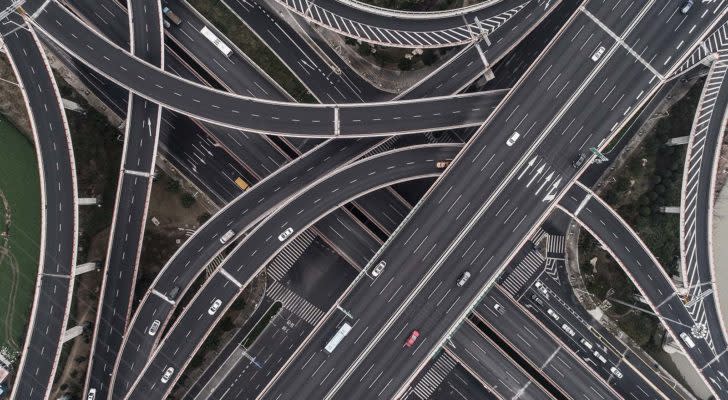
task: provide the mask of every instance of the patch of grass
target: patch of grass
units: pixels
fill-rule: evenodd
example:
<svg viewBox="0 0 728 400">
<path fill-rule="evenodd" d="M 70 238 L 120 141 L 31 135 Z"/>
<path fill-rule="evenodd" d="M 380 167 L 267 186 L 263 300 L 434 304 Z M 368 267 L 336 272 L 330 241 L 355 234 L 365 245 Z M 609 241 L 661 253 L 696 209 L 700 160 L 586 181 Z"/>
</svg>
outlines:
<svg viewBox="0 0 728 400">
<path fill-rule="evenodd" d="M 111 125 L 106 118 L 87 103 L 85 99 L 74 90 L 61 77 L 56 76 L 60 92 L 64 98 L 69 99 L 79 104 L 86 110 L 85 115 L 70 111 L 66 113 L 71 134 L 73 145 L 76 168 L 79 197 L 87 197 L 94 196 L 100 198 L 101 206 L 89 206 L 80 208 L 79 217 L 78 259 L 80 263 L 86 261 L 90 240 L 100 232 L 110 226 L 113 215 L 118 177 L 122 151 L 122 142 L 116 140 L 120 133 L 119 129 Z"/>
<path fill-rule="evenodd" d="M 365 3 L 380 7 L 396 10 L 409 11 L 435 11 L 455 9 L 463 7 L 465 1 L 461 0 L 361 0 Z M 470 3 L 478 3 L 483 0 L 478 0 Z"/>
<path fill-rule="evenodd" d="M 685 146 L 669 146 L 665 144 L 669 139 L 689 134 L 703 84 L 695 84 L 687 94 L 670 108 L 667 115 L 659 120 L 653 130 L 647 133 L 640 147 L 636 149 L 624 165 L 615 173 L 616 181 L 602 193 L 604 200 L 613 207 L 638 234 L 671 276 L 677 273 L 680 246 L 679 241 L 679 214 L 666 214 L 659 211 L 661 206 L 679 206 L 684 163 L 686 150 Z"/>
<path fill-rule="evenodd" d="M 273 52 L 225 6 L 216 0 L 188 0 L 188 2 L 220 31 L 226 36 L 255 63 L 267 72 L 269 76 L 294 98 L 300 102 L 309 103 L 316 103 L 315 99 L 302 84 Z"/>
<path fill-rule="evenodd" d="M 586 231 L 582 230 L 579 238 L 580 270 L 586 286 L 587 291 L 593 294 L 600 303 L 607 298 L 616 299 L 629 304 L 634 303 L 638 290 L 616 261 L 612 259 L 608 252 L 601 247 L 600 243 Z M 659 321 L 653 316 L 635 310 L 619 303 L 611 302 L 612 306 L 604 312 L 617 323 L 621 330 L 629 336 L 639 345 L 646 348 L 652 343 L 651 339 L 658 331 Z"/>
<path fill-rule="evenodd" d="M 40 186 L 35 151 L 32 143 L 6 119 L 2 118 L 0 122 L 0 186 L 0 271 L 3 275 L 0 279 L 0 347 L 4 346 L 11 350 L 20 350 L 24 341 L 26 328 L 34 295 L 38 264 L 41 220 Z"/>
</svg>

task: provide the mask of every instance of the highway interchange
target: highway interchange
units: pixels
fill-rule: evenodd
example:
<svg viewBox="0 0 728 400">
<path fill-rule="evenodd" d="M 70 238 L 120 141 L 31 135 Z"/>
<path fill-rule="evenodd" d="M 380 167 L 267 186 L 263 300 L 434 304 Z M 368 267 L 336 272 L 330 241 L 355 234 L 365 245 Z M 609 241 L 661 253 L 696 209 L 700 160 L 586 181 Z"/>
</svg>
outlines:
<svg viewBox="0 0 728 400">
<path fill-rule="evenodd" d="M 115 291 L 115 299 L 102 295 L 86 388 L 105 398 L 164 399 L 212 329 L 242 290 L 282 250 L 310 227 L 359 272 L 291 346 L 291 351 L 248 396 L 266 398 L 390 398 L 414 396 L 431 357 L 442 350 L 440 366 L 470 374 L 488 393 L 499 397 L 574 398 L 595 392 L 600 398 L 676 398 L 676 390 L 639 362 L 612 361 L 628 378 L 616 384 L 613 370 L 593 371 L 558 337 L 538 349 L 552 349 L 545 361 L 511 343 L 520 358 L 498 348 L 511 339 L 493 318 L 501 320 L 486 299 L 524 310 L 498 288 L 488 291 L 504 268 L 517 259 L 521 248 L 556 207 L 563 209 L 599 238 L 628 272 L 717 398 L 728 398 L 726 340 L 712 312 L 707 322 L 688 311 L 659 264 L 626 224 L 587 189 L 572 184 L 590 163 L 574 169 L 571 162 L 589 149 L 604 146 L 719 24 L 727 11 L 722 2 L 693 5 L 693 10 L 683 15 L 673 3 L 654 1 L 641 4 L 593 0 L 582 3 L 511 89 L 457 94 L 483 73 L 483 39 L 475 35 L 461 53 L 403 95 L 386 102 L 387 96 L 357 79 L 329 80 L 326 75 L 313 91 L 321 105 L 295 105 L 256 67 L 247 73 L 274 89 L 257 96 L 243 78 L 203 55 L 191 56 L 216 82 L 200 76 L 180 58 L 163 56 L 160 2 L 130 1 L 129 31 L 116 37 L 117 45 L 71 11 L 95 5 L 76 0 L 67 8 L 60 3 L 29 0 L 24 7 L 33 30 L 129 93 L 126 132 L 115 216 L 132 216 L 123 224 L 115 217 L 112 235 L 126 239 L 109 243 L 102 291 Z M 130 322 L 131 300 L 159 136 L 165 117 L 164 108 L 192 118 L 201 138 L 221 128 L 225 151 L 258 183 L 240 195 L 220 197 L 223 208 L 182 246 L 156 278 Z M 410 18 L 394 13 L 408 24 L 371 29 L 380 19 L 372 9 L 333 1 L 317 3 L 314 12 L 329 6 L 354 30 L 368 18 L 369 33 L 386 32 L 390 45 L 406 36 L 421 46 L 440 45 L 419 34 L 392 33 L 390 29 L 414 26 L 431 32 L 475 16 L 517 21 L 508 34 L 488 28 L 491 41 L 496 34 L 507 38 L 486 49 L 496 63 L 549 14 L 556 2 L 504 2 L 464 10 L 465 17 L 443 19 L 435 14 Z M 49 392 L 57 359 L 46 361 L 32 340 L 45 340 L 58 356 L 67 314 L 52 314 L 54 336 L 31 329 L 20 366 L 44 368 L 44 378 L 32 377 L 22 368 L 12 398 L 45 398 Z M 62 218 L 72 218 L 73 234 L 49 240 L 74 258 L 65 270 L 39 275 L 36 306 L 50 276 L 65 281 L 65 304 L 55 295 L 50 304 L 69 305 L 75 256 L 75 197 L 62 213 L 64 201 L 44 190 L 44 201 L 57 205 Z M 244 166 L 250 149 L 235 140 L 261 134 L 292 136 L 260 143 L 292 149 L 266 170 Z M 174 321 L 170 319 L 178 301 L 210 261 L 227 247 L 219 238 L 230 228 L 239 240 Z M 391 134 L 407 134 L 470 127 L 465 144 L 423 144 L 415 138 L 388 150 Z M 389 187 L 400 182 L 439 177 L 414 207 Z M 347 350 L 326 354 L 321 349 L 344 321 L 354 327 L 340 345 Z M 694 328 L 697 321 L 707 324 L 707 341 L 695 334 L 696 347 L 686 348 L 677 336 Z M 488 357 L 510 364 L 512 383 L 488 370 Z M 341 206 L 360 198 L 356 204 L 377 228 L 370 228 Z M 12 33 L 5 38 L 9 51 L 14 39 L 39 51 L 31 35 Z M 344 239 L 327 220 L 331 212 L 349 232 Z M 162 319 L 164 335 L 146 334 L 153 319 Z M 252 4 L 239 2 L 230 8 L 243 20 Z M 568 381 L 555 377 L 575 363 L 582 365 Z M 413 328 L 421 332 L 414 347 L 401 348 Z M 399 203 L 399 217 L 392 221 L 383 204 Z M 436 78 L 464 70 L 465 74 L 433 87 Z M 466 271 L 473 275 L 462 288 L 455 282 Z M 73 155 L 69 145 L 65 170 L 73 172 Z M 371 269 L 384 261 L 388 267 L 373 277 Z M 179 48 L 195 46 L 178 36 L 174 41 Z M 455 159 L 443 173 L 436 161 Z M 251 8 L 270 19 L 269 6 Z M 40 106 L 26 94 L 30 114 Z M 55 175 L 45 181 L 75 185 Z M 22 65 L 45 65 L 38 56 Z M 478 323 L 488 324 L 491 336 L 481 332 Z M 220 300 L 215 312 L 207 312 L 214 298 Z M 533 331 L 553 330 L 538 322 Z M 170 61 L 182 66 L 165 73 Z M 299 33 L 279 27 L 289 38 Z M 588 218 L 597 209 L 599 224 Z M 116 273 L 130 278 L 111 282 Z M 159 379 L 172 366 L 167 382 Z M 23 387 L 23 377 L 37 381 Z M 303 48 L 292 38 L 288 46 Z M 66 126 L 59 108 L 55 114 Z"/>
</svg>

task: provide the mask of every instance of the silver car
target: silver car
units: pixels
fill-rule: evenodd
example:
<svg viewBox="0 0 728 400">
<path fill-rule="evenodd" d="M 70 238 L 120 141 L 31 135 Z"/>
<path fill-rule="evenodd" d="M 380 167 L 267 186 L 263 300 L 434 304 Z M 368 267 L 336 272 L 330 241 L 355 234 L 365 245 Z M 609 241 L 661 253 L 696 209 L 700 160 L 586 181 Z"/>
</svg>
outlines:
<svg viewBox="0 0 728 400">
<path fill-rule="evenodd" d="M 372 271 L 371 274 L 374 278 L 375 277 L 379 276 L 385 267 L 386 265 L 386 261 L 383 260 L 379 262 Z"/>
</svg>

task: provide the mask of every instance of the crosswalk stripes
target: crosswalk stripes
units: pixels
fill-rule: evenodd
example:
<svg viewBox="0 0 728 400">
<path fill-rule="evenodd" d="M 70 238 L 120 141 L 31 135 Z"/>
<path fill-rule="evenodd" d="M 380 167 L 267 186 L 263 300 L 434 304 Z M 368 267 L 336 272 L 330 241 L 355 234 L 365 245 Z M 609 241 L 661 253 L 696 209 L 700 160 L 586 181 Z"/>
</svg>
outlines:
<svg viewBox="0 0 728 400">
<path fill-rule="evenodd" d="M 723 24 L 719 27 L 698 46 L 689 57 L 681 66 L 675 74 L 678 75 L 694 66 L 710 54 L 718 52 L 728 48 L 728 22 Z"/>
<path fill-rule="evenodd" d="M 209 277 L 217 268 L 222 262 L 225 258 L 224 254 L 220 254 L 212 260 L 205 268 L 206 276 Z"/>
<path fill-rule="evenodd" d="M 367 152 L 361 158 L 366 158 L 385 152 L 389 151 L 395 148 L 399 140 L 399 136 L 391 136 L 381 144 Z"/>
<path fill-rule="evenodd" d="M 428 399 L 446 377 L 454 368 L 456 364 L 455 360 L 450 357 L 447 353 L 441 353 L 437 360 L 417 383 L 414 388 L 415 394 L 422 400 Z"/>
<path fill-rule="evenodd" d="M 548 243 L 547 248 L 547 257 L 552 258 L 563 258 L 565 253 L 565 237 L 560 235 L 549 235 Z"/>
<path fill-rule="evenodd" d="M 282 306 L 310 324 L 315 326 L 324 315 L 323 311 L 276 281 L 273 281 L 268 287 L 266 294 L 269 297 L 273 300 L 281 302 Z"/>
<path fill-rule="evenodd" d="M 532 235 L 530 239 L 529 239 L 532 243 L 537 244 L 545 237 L 548 235 L 545 230 L 541 227 L 539 226 L 536 232 Z"/>
<path fill-rule="evenodd" d="M 280 281 L 313 241 L 316 235 L 306 230 L 288 245 L 267 265 L 266 270 L 267 274 L 276 281 Z"/>
<path fill-rule="evenodd" d="M 547 258 L 545 268 L 545 273 L 549 276 L 555 281 L 560 284 L 560 280 L 557 267 L 557 262 L 563 262 L 562 259 L 551 258 Z"/>
<path fill-rule="evenodd" d="M 502 284 L 503 288 L 510 294 L 514 296 L 528 283 L 531 278 L 541 267 L 545 260 L 542 254 L 532 249 L 521 262 L 515 267 Z"/>
</svg>

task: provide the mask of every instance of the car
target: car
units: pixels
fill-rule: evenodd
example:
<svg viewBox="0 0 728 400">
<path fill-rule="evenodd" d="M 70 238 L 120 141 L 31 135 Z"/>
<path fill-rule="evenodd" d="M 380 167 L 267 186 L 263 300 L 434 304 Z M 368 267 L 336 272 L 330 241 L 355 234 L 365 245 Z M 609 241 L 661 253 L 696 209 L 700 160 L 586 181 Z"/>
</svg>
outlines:
<svg viewBox="0 0 728 400">
<path fill-rule="evenodd" d="M 507 146 L 513 146 L 513 144 L 517 141 L 520 136 L 521 135 L 517 132 L 514 132 L 506 142 Z"/>
<path fill-rule="evenodd" d="M 160 320 L 154 320 L 151 325 L 148 331 L 148 333 L 150 336 L 154 336 L 157 332 L 159 328 L 161 323 Z"/>
<path fill-rule="evenodd" d="M 581 338 L 580 341 L 581 344 L 588 349 L 591 350 L 593 349 L 593 345 L 590 342 L 583 338 Z"/>
<path fill-rule="evenodd" d="M 693 348 L 695 347 L 695 343 L 689 335 L 685 332 L 681 332 L 679 336 L 683 341 L 689 348 Z"/>
<path fill-rule="evenodd" d="M 170 367 L 168 367 L 165 371 L 161 379 L 160 379 L 162 383 L 167 383 L 170 379 L 174 372 L 174 368 Z"/>
<path fill-rule="evenodd" d="M 620 370 L 613 366 L 610 369 L 613 375 L 620 379 L 624 376 L 623 375 Z"/>
<path fill-rule="evenodd" d="M 588 154 L 586 153 L 580 153 L 577 159 L 575 159 L 572 163 L 572 167 L 577 168 L 581 167 L 588 158 Z"/>
<path fill-rule="evenodd" d="M 292 227 L 290 227 L 288 228 L 278 236 L 279 241 L 284 242 L 293 232 L 294 231 Z"/>
<path fill-rule="evenodd" d="M 467 282 L 469 279 L 471 275 L 469 271 L 465 271 L 460 277 L 457 282 L 457 286 L 460 287 L 464 286 Z"/>
<path fill-rule="evenodd" d="M 683 14 L 687 14 L 690 10 L 694 3 L 694 1 L 692 0 L 685 0 L 681 6 L 680 11 Z"/>
<path fill-rule="evenodd" d="M 503 314 L 505 313 L 505 310 L 503 306 L 502 306 L 498 303 L 494 303 L 494 305 L 493 307 L 498 313 Z"/>
<path fill-rule="evenodd" d="M 214 315 L 222 304 L 222 300 L 216 298 L 208 310 L 208 314 L 210 315 Z"/>
<path fill-rule="evenodd" d="M 591 60 L 595 62 L 599 60 L 605 51 L 605 47 L 603 46 L 601 46 L 592 54 L 591 59 Z"/>
<path fill-rule="evenodd" d="M 444 169 L 448 167 L 452 161 L 453 160 L 441 160 L 436 162 L 436 168 L 440 169 Z"/>
<path fill-rule="evenodd" d="M 231 239 L 235 234 L 235 231 L 231 230 L 228 230 L 225 234 L 220 237 L 219 241 L 223 244 L 227 243 L 227 241 Z"/>
<path fill-rule="evenodd" d="M 96 398 L 96 392 L 97 392 L 95 388 L 90 388 L 87 396 L 87 400 L 95 400 Z"/>
<path fill-rule="evenodd" d="M 575 331 L 567 324 L 563 324 L 562 327 L 563 330 L 568 334 L 573 337 L 575 335 Z"/>
<path fill-rule="evenodd" d="M 385 267 L 386 265 L 386 261 L 383 260 L 379 262 L 372 271 L 371 274 L 374 278 L 375 277 L 379 276 Z"/>
<path fill-rule="evenodd" d="M 542 306 L 544 305 L 544 303 L 542 299 L 538 296 L 536 294 L 532 294 L 534 295 L 531 295 L 531 299 L 536 303 Z"/>
<path fill-rule="evenodd" d="M 594 351 L 593 355 L 603 363 L 607 363 L 607 361 L 604 356 L 601 355 L 598 351 Z"/>
<path fill-rule="evenodd" d="M 560 318 L 557 313 L 550 308 L 547 310 L 547 314 L 556 321 L 558 321 Z"/>
<path fill-rule="evenodd" d="M 411 347 L 416 341 L 420 334 L 421 333 L 417 330 L 413 330 L 404 345 L 406 347 Z"/>
<path fill-rule="evenodd" d="M 167 294 L 167 296 L 166 296 L 169 300 L 174 301 L 176 297 L 180 290 L 180 287 L 178 286 L 174 286 Z"/>
<path fill-rule="evenodd" d="M 545 285 L 539 280 L 538 279 L 535 283 L 535 287 L 540 291 L 547 300 L 549 299 L 549 292 Z"/>
</svg>

